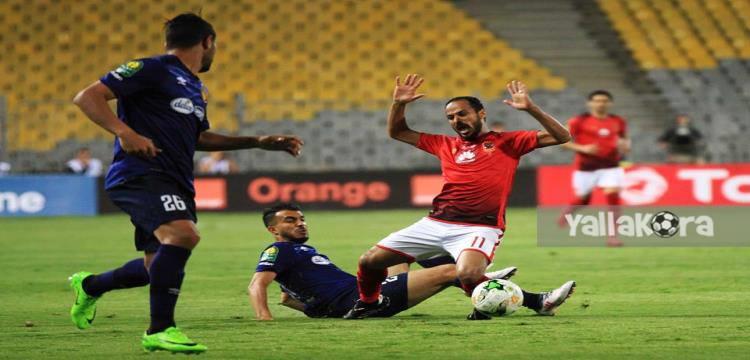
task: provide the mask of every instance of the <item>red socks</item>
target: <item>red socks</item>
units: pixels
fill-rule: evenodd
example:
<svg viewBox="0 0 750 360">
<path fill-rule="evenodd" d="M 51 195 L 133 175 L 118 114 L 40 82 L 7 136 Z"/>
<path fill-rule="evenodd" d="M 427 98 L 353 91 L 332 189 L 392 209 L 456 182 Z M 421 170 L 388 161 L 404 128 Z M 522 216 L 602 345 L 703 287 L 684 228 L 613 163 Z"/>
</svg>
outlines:
<svg viewBox="0 0 750 360">
<path fill-rule="evenodd" d="M 558 219 L 558 225 L 562 227 L 567 226 L 567 221 L 564 216 L 568 214 L 573 214 L 579 206 L 589 205 L 591 198 L 590 194 L 583 197 L 576 197 L 563 211 L 560 215 Z"/>
<path fill-rule="evenodd" d="M 467 296 L 471 296 L 473 291 L 476 286 L 485 281 L 489 280 L 489 278 L 485 276 L 483 276 L 475 283 L 471 284 L 467 284 L 461 283 L 461 287 L 464 291 Z"/>
<path fill-rule="evenodd" d="M 621 202 L 619 192 L 612 192 L 614 193 L 609 193 L 605 195 L 606 197 L 606 203 L 611 206 L 619 206 Z"/>
<path fill-rule="evenodd" d="M 382 282 L 387 278 L 387 269 L 372 269 L 366 268 L 359 264 L 357 275 L 357 282 L 360 300 L 366 303 L 372 303 L 377 302 L 381 292 Z"/>
<path fill-rule="evenodd" d="M 621 203 L 620 198 L 619 192 L 614 192 L 605 194 L 606 202 L 615 219 L 619 217 L 621 213 L 619 207 Z M 607 242 L 607 246 L 614 247 L 624 246 L 623 245 L 622 241 L 619 240 L 617 234 L 619 225 L 615 224 L 615 236 L 608 236 Z"/>
</svg>

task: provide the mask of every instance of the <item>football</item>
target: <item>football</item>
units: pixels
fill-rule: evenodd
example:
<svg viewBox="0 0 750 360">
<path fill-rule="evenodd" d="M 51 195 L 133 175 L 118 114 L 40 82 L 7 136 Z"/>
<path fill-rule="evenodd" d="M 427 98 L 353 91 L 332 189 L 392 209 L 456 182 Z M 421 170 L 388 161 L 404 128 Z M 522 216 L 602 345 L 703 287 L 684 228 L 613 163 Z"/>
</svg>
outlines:
<svg viewBox="0 0 750 360">
<path fill-rule="evenodd" d="M 670 237 L 676 234 L 679 229 L 679 217 L 673 213 L 668 211 L 662 211 L 655 214 L 650 220 L 650 225 L 652 229 L 656 235 L 663 238 Z"/>
<path fill-rule="evenodd" d="M 472 302 L 475 309 L 484 314 L 490 316 L 504 316 L 512 314 L 522 306 L 523 300 L 523 294 L 521 288 L 511 281 L 499 279 L 492 279 L 484 282 L 478 285 L 474 290 L 472 294 Z"/>
</svg>

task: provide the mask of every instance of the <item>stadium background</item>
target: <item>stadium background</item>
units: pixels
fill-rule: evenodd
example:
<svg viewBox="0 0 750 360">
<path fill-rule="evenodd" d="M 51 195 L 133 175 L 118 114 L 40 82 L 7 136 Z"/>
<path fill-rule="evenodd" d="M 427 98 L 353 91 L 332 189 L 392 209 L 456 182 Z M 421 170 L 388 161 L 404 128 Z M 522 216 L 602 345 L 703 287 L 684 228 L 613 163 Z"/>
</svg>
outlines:
<svg viewBox="0 0 750 360">
<path fill-rule="evenodd" d="M 106 164 L 111 160 L 112 136 L 89 122 L 71 102 L 75 92 L 127 60 L 162 53 L 164 20 L 182 11 L 198 11 L 216 26 L 219 49 L 211 71 L 201 76 L 210 91 L 208 115 L 214 130 L 242 135 L 297 134 L 307 142 L 301 158 L 256 150 L 231 153 L 241 169 L 238 175 L 201 177 L 197 181 L 199 208 L 212 211 L 254 211 L 279 199 L 300 202 L 307 210 L 390 209 L 427 206 L 440 185 L 439 165 L 435 158 L 388 138 L 384 126 L 394 76 L 411 72 L 424 75 L 426 97 L 408 107 L 408 119 L 413 128 L 428 132 L 451 133 L 442 113 L 446 98 L 466 94 L 479 96 L 487 106 L 489 120 L 502 120 L 508 130 L 537 128 L 534 120 L 501 104 L 507 80 L 520 79 L 530 85 L 532 98 L 561 121 L 584 111 L 585 95 L 592 89 L 609 89 L 615 96 L 614 112 L 627 118 L 634 148 L 628 158 L 628 185 L 623 198 L 629 204 L 700 205 L 750 205 L 750 120 L 750 3 L 746 0 L 527 0 L 523 1 L 435 0 L 344 1 L 310 0 L 166 1 L 130 0 L 94 1 L 0 0 L 0 160 L 11 168 L 0 177 L 0 216 L 85 215 L 92 219 L 73 217 L 38 220 L 2 219 L 3 263 L 34 267 L 33 273 L 60 266 L 58 254 L 64 252 L 50 225 L 71 238 L 79 238 L 104 259 L 114 256 L 91 244 L 102 242 L 114 248 L 129 249 L 127 218 L 99 214 L 116 211 L 101 193 L 101 180 L 62 174 L 65 162 L 83 145 Z M 690 285 L 708 291 L 725 285 L 734 289 L 746 288 L 746 251 L 700 252 L 683 249 L 660 255 L 629 249 L 606 257 L 589 249 L 543 253 L 584 273 L 597 258 L 616 268 L 603 275 L 646 266 L 657 283 L 709 278 L 705 285 Z M 537 264 L 533 210 L 517 208 L 566 202 L 572 153 L 549 147 L 523 157 L 510 202 L 516 243 L 507 245 L 520 265 Z M 379 237 L 424 212 L 389 210 L 371 215 L 377 224 L 355 224 L 367 216 L 348 211 L 322 212 L 320 227 L 340 246 L 334 256 L 353 258 Z M 681 308 L 651 293 L 635 299 L 657 303 L 646 312 L 671 314 L 676 319 L 688 311 L 704 322 L 709 316 L 723 316 L 723 324 L 744 332 L 748 328 L 746 317 L 735 319 L 736 309 L 721 313 L 722 305 L 745 306 L 746 292 L 690 298 L 684 290 Z M 656 140 L 678 114 L 688 114 L 705 137 L 706 166 L 663 165 L 665 155 Z M 667 346 L 673 356 L 682 349 L 715 350 L 722 345 L 738 351 L 747 345 L 735 333 L 702 348 L 701 341 L 714 341 L 712 336 L 682 334 Z M 207 237 L 244 224 L 258 237 L 264 236 L 260 227 L 237 214 L 209 214 L 201 220 Z M 195 265 L 198 269 L 226 269 L 243 235 L 233 233 L 221 240 L 233 244 L 227 249 L 205 246 L 226 263 Z M 45 315 L 64 290 L 50 280 L 41 299 Z M 340 222 L 362 225 L 366 239 L 352 245 Z M 617 295 L 606 311 L 629 314 L 635 308 Z M 617 325 L 607 319 L 589 326 L 605 333 L 617 341 Z M 637 290 L 663 291 L 645 284 L 643 272 L 625 276 Z M 677 323 L 661 328 L 700 329 L 706 323 Z M 108 241 L 108 228 L 122 224 L 120 239 Z M 551 271 L 538 271 L 539 285 L 548 275 L 568 271 L 554 265 Z M 27 256 L 32 251 L 49 252 L 22 263 L 11 255 Z M 657 336 L 639 325 L 622 331 Z M 663 323 L 639 317 L 631 318 L 657 328 Z M 599 298 L 585 294 L 580 311 Z M 611 279 L 595 277 L 593 283 L 604 289 Z M 111 333 L 109 338 L 128 344 L 132 339 Z M 247 310 L 240 291 L 235 291 L 242 304 L 227 308 Z M 27 286 L 8 281 L 1 284 L 5 289 Z M 444 330 L 425 331 L 426 340 Z M 616 291 L 633 290 L 617 281 Z M 87 264 L 88 259 L 74 256 L 77 265 Z M 522 317 L 518 326 L 537 322 Z M 599 348 L 601 357 L 611 355 L 606 348 Z M 119 314 L 141 314 L 128 308 Z M 458 297 L 447 304 L 464 304 Z M 716 263 L 704 264 L 714 255 Z"/>
<path fill-rule="evenodd" d="M 615 112 L 627 118 L 634 149 L 627 160 L 636 164 L 661 162 L 666 157 L 655 141 L 677 114 L 688 114 L 705 137 L 705 157 L 712 163 L 740 163 L 750 161 L 749 133 L 750 87 L 750 5 L 745 0 L 673 1 L 666 0 L 486 1 L 252 1 L 180 2 L 120 1 L 8 1 L 0 3 L 3 75 L 0 79 L 0 160 L 10 164 L 10 174 L 59 173 L 78 147 L 86 146 L 106 164 L 111 158 L 112 137 L 92 123 L 70 102 L 73 95 L 92 80 L 130 58 L 150 56 L 162 51 L 162 22 L 171 14 L 186 10 L 199 10 L 216 25 L 220 50 L 212 71 L 202 76 L 209 89 L 209 117 L 214 129 L 235 134 L 297 134 L 307 141 L 302 158 L 292 160 L 280 153 L 250 151 L 231 153 L 242 173 L 257 174 L 336 172 L 319 178 L 332 179 L 345 186 L 353 175 L 364 181 L 371 170 L 374 182 L 393 170 L 435 173 L 439 164 L 430 156 L 388 138 L 383 128 L 393 77 L 402 72 L 424 73 L 426 98 L 410 106 L 409 119 L 414 128 L 429 132 L 451 133 L 442 116 L 443 100 L 458 93 L 480 96 L 487 105 L 490 120 L 501 120 L 509 130 L 535 128 L 535 122 L 501 104 L 506 80 L 523 79 L 531 87 L 535 101 L 562 121 L 583 111 L 585 94 L 592 89 L 606 88 L 615 94 Z M 520 167 L 531 173 L 538 165 L 567 163 L 572 154 L 552 147 L 525 156 Z M 515 190 L 528 192 L 513 205 L 531 205 L 537 196 L 532 173 Z M 405 198 L 389 207 L 411 205 Z"/>
</svg>

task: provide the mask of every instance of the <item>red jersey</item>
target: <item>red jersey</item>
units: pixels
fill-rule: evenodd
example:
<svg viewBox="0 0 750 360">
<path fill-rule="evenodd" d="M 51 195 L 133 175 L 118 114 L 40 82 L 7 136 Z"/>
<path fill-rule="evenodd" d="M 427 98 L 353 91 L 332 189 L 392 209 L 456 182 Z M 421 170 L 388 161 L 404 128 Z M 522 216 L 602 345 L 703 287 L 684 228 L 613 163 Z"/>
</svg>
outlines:
<svg viewBox="0 0 750 360">
<path fill-rule="evenodd" d="M 618 149 L 618 139 L 626 137 L 627 126 L 624 119 L 616 115 L 610 115 L 602 119 L 596 117 L 588 113 L 585 113 L 572 118 L 568 122 L 568 126 L 575 143 L 584 145 L 591 144 L 596 144 L 598 149 L 597 154 L 592 155 L 576 152 L 574 162 L 575 169 L 586 171 L 591 171 L 604 168 L 618 167 L 621 156 Z"/>
<path fill-rule="evenodd" d="M 505 208 L 520 157 L 536 148 L 538 143 L 537 137 L 538 131 L 513 131 L 500 133 L 492 132 L 483 135 L 472 141 L 466 141 L 458 137 L 451 137 L 443 135 L 421 134 L 416 147 L 434 155 L 440 159 L 444 184 L 439 195 L 434 198 L 430 217 L 438 220 L 479 225 L 487 225 L 505 229 Z"/>
</svg>

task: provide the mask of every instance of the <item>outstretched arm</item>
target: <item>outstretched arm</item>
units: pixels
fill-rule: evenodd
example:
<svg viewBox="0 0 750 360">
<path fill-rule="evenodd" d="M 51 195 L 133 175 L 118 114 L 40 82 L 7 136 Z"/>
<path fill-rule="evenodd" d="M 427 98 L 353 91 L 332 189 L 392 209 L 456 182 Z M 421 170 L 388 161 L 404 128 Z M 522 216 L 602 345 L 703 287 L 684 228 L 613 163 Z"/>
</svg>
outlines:
<svg viewBox="0 0 750 360">
<path fill-rule="evenodd" d="M 558 121 L 553 117 L 545 112 L 532 101 L 529 95 L 525 84 L 520 81 L 513 80 L 506 86 L 512 98 L 504 100 L 504 103 L 518 110 L 526 112 L 537 120 L 545 130 L 539 132 L 537 136 L 538 143 L 538 147 L 542 147 L 563 144 L 571 140 L 571 136 L 568 130 Z"/>
<path fill-rule="evenodd" d="M 284 151 L 296 157 L 300 155 L 304 142 L 296 136 L 284 136 L 280 135 L 260 136 L 229 136 L 207 131 L 205 131 L 200 134 L 197 145 L 197 149 L 203 151 L 222 151 L 246 149 L 258 148 L 266 150 Z"/>
<path fill-rule="evenodd" d="M 598 146 L 595 144 L 579 144 L 572 141 L 561 145 L 564 148 L 576 152 L 589 155 L 594 155 L 598 153 Z"/>
<path fill-rule="evenodd" d="M 268 307 L 267 296 L 267 289 L 270 284 L 276 278 L 276 273 L 271 271 L 255 272 L 248 289 L 250 302 L 254 309 L 257 320 L 274 320 Z"/>
<path fill-rule="evenodd" d="M 424 96 L 424 94 L 417 94 L 416 92 L 419 86 L 423 83 L 424 79 L 415 74 L 407 75 L 402 85 L 398 76 L 396 79 L 396 84 L 393 94 L 393 102 L 389 111 L 387 123 L 388 133 L 391 138 L 416 146 L 419 140 L 419 133 L 409 128 L 406 122 L 405 115 L 406 104 L 416 100 Z"/>
</svg>

